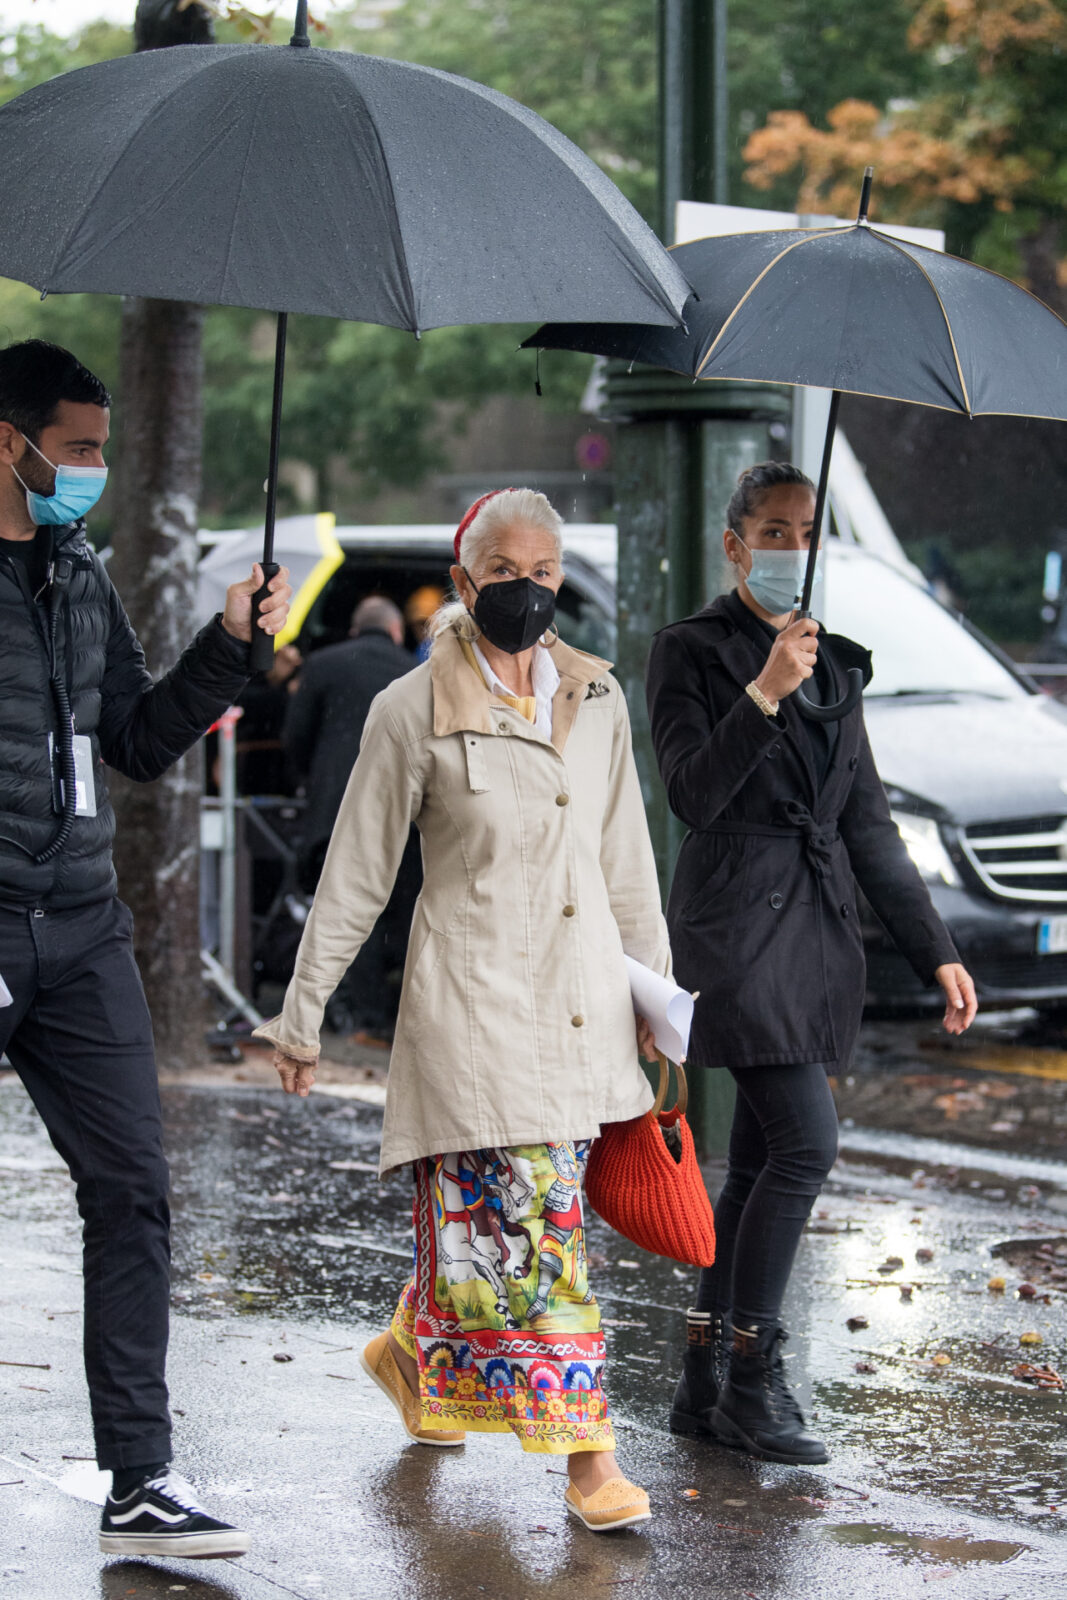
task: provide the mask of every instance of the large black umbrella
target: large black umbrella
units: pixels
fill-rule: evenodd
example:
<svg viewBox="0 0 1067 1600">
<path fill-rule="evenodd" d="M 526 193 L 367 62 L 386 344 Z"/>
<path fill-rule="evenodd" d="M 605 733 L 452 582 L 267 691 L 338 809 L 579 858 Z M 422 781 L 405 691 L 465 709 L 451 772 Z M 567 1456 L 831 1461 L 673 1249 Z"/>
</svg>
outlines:
<svg viewBox="0 0 1067 1600">
<path fill-rule="evenodd" d="M 955 257 L 906 242 L 876 230 L 866 222 L 873 169 L 867 169 L 857 223 L 843 227 L 781 230 L 707 238 L 676 247 L 672 254 L 700 296 L 685 308 L 685 328 L 545 325 L 525 343 L 531 347 L 570 349 L 654 365 L 702 379 L 742 379 L 821 387 L 833 390 L 800 613 L 809 613 L 840 396 L 843 391 L 908 401 L 974 415 L 1001 414 L 1067 419 L 1067 327 L 1047 306 L 1006 278 Z M 823 721 L 838 718 L 857 703 L 863 684 L 855 668 L 847 697 L 837 706 L 815 706 L 798 690 L 798 706 L 807 715 Z"/>
<path fill-rule="evenodd" d="M 0 108 L 0 151 L 5 177 L 0 205 L 0 273 L 49 292 L 97 292 L 261 308 L 279 313 L 263 569 L 271 576 L 286 312 L 305 312 L 419 330 L 467 323 L 595 319 L 676 325 L 690 289 L 680 270 L 611 181 L 554 127 L 503 94 L 451 74 L 382 58 L 308 48 L 307 0 L 299 0 L 291 47 L 203 44 L 147 51 L 64 74 Z M 254 665 L 269 665 L 271 640 L 254 628 Z"/>
</svg>

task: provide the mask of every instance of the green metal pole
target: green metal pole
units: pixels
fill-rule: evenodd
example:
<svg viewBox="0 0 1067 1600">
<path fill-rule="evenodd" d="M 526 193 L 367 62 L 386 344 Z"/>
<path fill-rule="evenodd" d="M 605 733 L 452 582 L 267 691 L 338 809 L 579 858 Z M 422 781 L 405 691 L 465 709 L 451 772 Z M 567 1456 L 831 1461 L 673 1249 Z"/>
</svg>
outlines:
<svg viewBox="0 0 1067 1600">
<path fill-rule="evenodd" d="M 725 506 L 739 471 L 773 453 L 773 434 L 788 429 L 791 402 L 787 392 L 764 385 L 694 382 L 669 373 L 611 363 L 605 381 L 605 414 L 619 425 L 616 455 L 616 514 L 618 529 L 618 640 L 616 669 L 629 703 L 637 765 L 665 897 L 685 828 L 669 811 L 651 745 L 644 691 L 644 676 L 651 636 L 663 625 L 698 610 L 726 585 L 721 546 Z M 659 0 L 660 236 L 672 241 L 677 200 L 724 201 L 726 178 L 725 29 L 727 0 Z M 703 1154 L 724 1152 L 733 1106 L 733 1082 L 725 1072 L 694 1073 L 690 1088 L 690 1122 Z"/>
</svg>

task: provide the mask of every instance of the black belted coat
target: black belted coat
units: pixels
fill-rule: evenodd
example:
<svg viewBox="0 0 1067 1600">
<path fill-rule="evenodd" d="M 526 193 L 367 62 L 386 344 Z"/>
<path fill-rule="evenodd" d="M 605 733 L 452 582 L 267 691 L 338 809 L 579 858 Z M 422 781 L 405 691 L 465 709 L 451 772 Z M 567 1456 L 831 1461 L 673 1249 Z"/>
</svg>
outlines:
<svg viewBox="0 0 1067 1600">
<path fill-rule="evenodd" d="M 865 962 L 856 909 L 856 882 L 922 981 L 931 984 L 937 966 L 960 959 L 892 820 L 859 707 L 840 722 L 821 786 L 809 737 L 790 698 L 782 701 L 777 717 L 766 717 L 743 690 L 760 672 L 770 648 L 738 626 L 724 597 L 696 615 L 668 626 L 654 637 L 648 668 L 647 689 L 653 743 L 672 810 L 690 828 L 680 851 L 667 912 L 676 981 L 699 992 L 690 1049 L 690 1065 L 735 1067 L 822 1062 L 832 1069 L 846 1067 L 854 1047 L 864 998 Z M 845 692 L 847 668 L 858 665 L 870 681 L 870 654 L 848 639 L 820 633 L 820 655 L 827 660 L 835 699 Z"/>
</svg>

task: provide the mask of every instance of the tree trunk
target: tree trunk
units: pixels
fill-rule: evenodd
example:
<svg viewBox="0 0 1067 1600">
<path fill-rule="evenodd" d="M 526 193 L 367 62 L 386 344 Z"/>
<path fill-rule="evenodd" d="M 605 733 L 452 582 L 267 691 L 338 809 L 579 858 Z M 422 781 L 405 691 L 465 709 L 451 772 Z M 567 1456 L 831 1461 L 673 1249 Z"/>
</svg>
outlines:
<svg viewBox="0 0 1067 1600">
<path fill-rule="evenodd" d="M 157 677 L 172 666 L 196 630 L 197 519 L 202 419 L 201 308 L 181 303 L 130 299 L 123 308 L 121 360 L 122 443 L 111 573 L 145 651 L 150 671 Z M 202 788 L 203 749 L 196 747 L 155 782 L 143 786 L 112 775 L 112 790 L 118 822 L 115 856 L 121 892 L 136 916 L 136 951 L 153 1020 L 159 1060 L 170 1068 L 203 1060 L 206 1013 L 199 957 L 199 799 Z"/>
<path fill-rule="evenodd" d="M 1067 287 L 1059 274 L 1063 252 L 1063 234 L 1062 225 L 1058 217 L 1047 217 L 1035 233 L 1024 238 L 1019 244 L 1026 273 L 1027 288 L 1062 318 L 1067 318 Z"/>
<path fill-rule="evenodd" d="M 117 463 L 117 508 L 110 571 L 156 678 L 171 667 L 195 632 L 198 505 L 201 476 L 203 308 L 176 302 L 130 299 L 123 306 L 120 363 L 121 430 Z M 117 821 L 115 860 L 121 892 L 134 913 L 136 951 L 151 1012 L 159 1059 L 170 1068 L 201 1062 L 207 1013 L 199 956 L 199 801 L 203 786 L 203 753 L 197 746 L 153 784 L 137 785 L 115 774 L 110 782 Z M 211 41 L 211 15 L 193 0 L 139 0 L 134 23 L 135 51 Z"/>
</svg>

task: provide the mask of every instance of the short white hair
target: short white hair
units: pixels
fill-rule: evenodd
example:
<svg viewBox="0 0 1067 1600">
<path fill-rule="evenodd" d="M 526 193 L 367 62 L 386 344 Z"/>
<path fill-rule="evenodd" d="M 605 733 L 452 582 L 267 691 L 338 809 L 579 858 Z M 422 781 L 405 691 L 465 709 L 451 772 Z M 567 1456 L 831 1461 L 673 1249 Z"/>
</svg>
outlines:
<svg viewBox="0 0 1067 1600">
<path fill-rule="evenodd" d="M 526 488 L 501 490 L 485 503 L 468 526 L 461 539 L 458 564 L 466 569 L 477 568 L 499 532 L 518 524 L 530 525 L 552 537 L 557 558 L 562 563 L 562 518 L 542 493 Z M 463 602 L 453 588 L 452 595 L 428 622 L 428 635 L 432 643 L 445 632 L 454 631 L 463 639 L 474 641 L 481 632 Z"/>
</svg>

